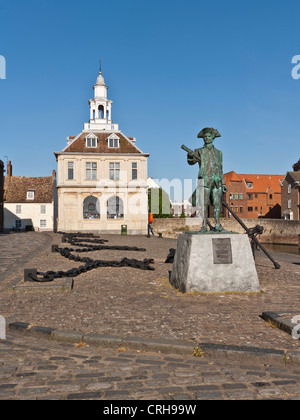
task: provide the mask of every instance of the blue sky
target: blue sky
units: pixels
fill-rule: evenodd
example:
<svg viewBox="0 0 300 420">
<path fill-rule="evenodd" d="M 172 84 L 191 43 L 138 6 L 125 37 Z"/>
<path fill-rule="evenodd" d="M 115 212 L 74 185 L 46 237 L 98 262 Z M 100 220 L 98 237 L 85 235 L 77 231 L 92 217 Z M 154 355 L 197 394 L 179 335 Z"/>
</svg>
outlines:
<svg viewBox="0 0 300 420">
<path fill-rule="evenodd" d="M 0 0 L 0 54 L 6 59 L 6 80 L 0 80 L 0 159 L 12 161 L 14 175 L 35 176 L 47 176 L 57 167 L 53 152 L 64 149 L 67 135 L 78 135 L 89 118 L 88 99 L 92 97 L 101 57 L 103 75 L 109 88 L 108 97 L 113 100 L 112 119 L 126 135 L 136 137 L 138 147 L 150 154 L 147 174 L 157 179 L 196 178 L 197 168 L 186 164 L 186 154 L 179 148 L 183 143 L 192 148 L 201 147 L 203 142 L 196 136 L 203 127 L 212 126 L 218 129 L 222 136 L 214 145 L 223 151 L 224 172 L 285 174 L 299 158 L 300 118 L 300 81 L 292 78 L 292 57 L 300 54 L 299 0 L 226 0 L 188 0 L 184 1 L 172 0 L 85 0 Z"/>
</svg>

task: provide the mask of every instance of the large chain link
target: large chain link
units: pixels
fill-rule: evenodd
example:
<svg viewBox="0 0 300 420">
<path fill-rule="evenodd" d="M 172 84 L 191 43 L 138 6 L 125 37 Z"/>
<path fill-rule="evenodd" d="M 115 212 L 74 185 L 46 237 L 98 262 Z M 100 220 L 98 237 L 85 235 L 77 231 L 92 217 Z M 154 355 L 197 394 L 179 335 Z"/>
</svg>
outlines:
<svg viewBox="0 0 300 420">
<path fill-rule="evenodd" d="M 71 234 L 63 233 L 62 241 L 74 245 L 81 246 L 84 248 L 69 248 L 67 247 L 61 248 L 57 246 L 55 250 L 60 253 L 64 257 L 76 261 L 85 263 L 86 264 L 66 271 L 56 271 L 50 270 L 46 272 L 37 272 L 38 277 L 29 274 L 29 276 L 33 281 L 42 282 L 50 282 L 57 278 L 68 277 L 75 277 L 83 273 L 99 267 L 122 267 L 126 266 L 146 270 L 155 270 L 150 264 L 154 264 L 154 260 L 145 258 L 144 260 L 130 259 L 125 257 L 120 260 L 94 260 L 88 257 L 81 257 L 78 255 L 73 255 L 72 252 L 82 253 L 106 249 L 115 250 L 138 251 L 147 251 L 143 248 L 124 246 L 119 246 L 115 245 L 111 246 L 105 245 L 89 245 L 82 242 L 98 243 L 102 244 L 107 241 L 91 234 L 73 233 Z"/>
</svg>

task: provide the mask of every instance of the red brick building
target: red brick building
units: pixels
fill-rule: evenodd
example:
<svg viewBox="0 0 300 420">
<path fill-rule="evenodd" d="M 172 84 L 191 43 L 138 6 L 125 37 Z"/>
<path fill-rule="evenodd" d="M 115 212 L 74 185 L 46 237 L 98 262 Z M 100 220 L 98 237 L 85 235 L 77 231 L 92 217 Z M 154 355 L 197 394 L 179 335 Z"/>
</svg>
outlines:
<svg viewBox="0 0 300 420">
<path fill-rule="evenodd" d="M 247 206 L 248 208 L 247 199 L 247 190 L 245 184 L 241 178 L 233 171 L 224 174 L 224 176 L 228 190 L 224 197 L 226 201 L 233 210 L 239 217 L 243 218 L 247 218 Z M 223 213 L 224 217 L 228 217 L 228 210 L 224 209 L 225 213 Z"/>
<path fill-rule="evenodd" d="M 233 170 L 231 172 L 224 174 L 225 179 L 228 190 L 225 196 L 225 200 L 233 210 L 236 213 L 242 218 L 257 218 L 261 217 L 268 218 L 281 218 L 281 182 L 285 175 L 246 174 L 236 174 Z M 225 208 L 224 217 L 228 217 L 228 212 Z"/>
</svg>

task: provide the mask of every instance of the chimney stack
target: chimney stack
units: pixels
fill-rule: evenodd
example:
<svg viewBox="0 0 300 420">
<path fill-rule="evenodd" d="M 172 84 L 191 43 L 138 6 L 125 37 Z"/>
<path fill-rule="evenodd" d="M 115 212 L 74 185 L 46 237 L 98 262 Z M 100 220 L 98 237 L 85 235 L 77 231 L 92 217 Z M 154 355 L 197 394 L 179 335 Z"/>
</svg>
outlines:
<svg viewBox="0 0 300 420">
<path fill-rule="evenodd" d="M 296 162 L 293 166 L 292 164 L 293 169 L 295 172 L 300 170 L 300 160 L 299 158 L 298 162 Z"/>
<path fill-rule="evenodd" d="M 7 168 L 7 177 L 9 177 L 9 179 L 12 175 L 12 168 L 11 161 L 8 161 Z"/>
</svg>

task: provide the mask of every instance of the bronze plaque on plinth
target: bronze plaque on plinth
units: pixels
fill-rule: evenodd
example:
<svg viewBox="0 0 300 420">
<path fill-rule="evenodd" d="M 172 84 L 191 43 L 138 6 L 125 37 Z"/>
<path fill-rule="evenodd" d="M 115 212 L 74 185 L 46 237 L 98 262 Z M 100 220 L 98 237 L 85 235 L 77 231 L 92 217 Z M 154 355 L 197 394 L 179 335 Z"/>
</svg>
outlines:
<svg viewBox="0 0 300 420">
<path fill-rule="evenodd" d="M 213 260 L 214 264 L 232 264 L 232 258 L 231 239 L 229 238 L 212 238 L 213 250 Z"/>
</svg>

